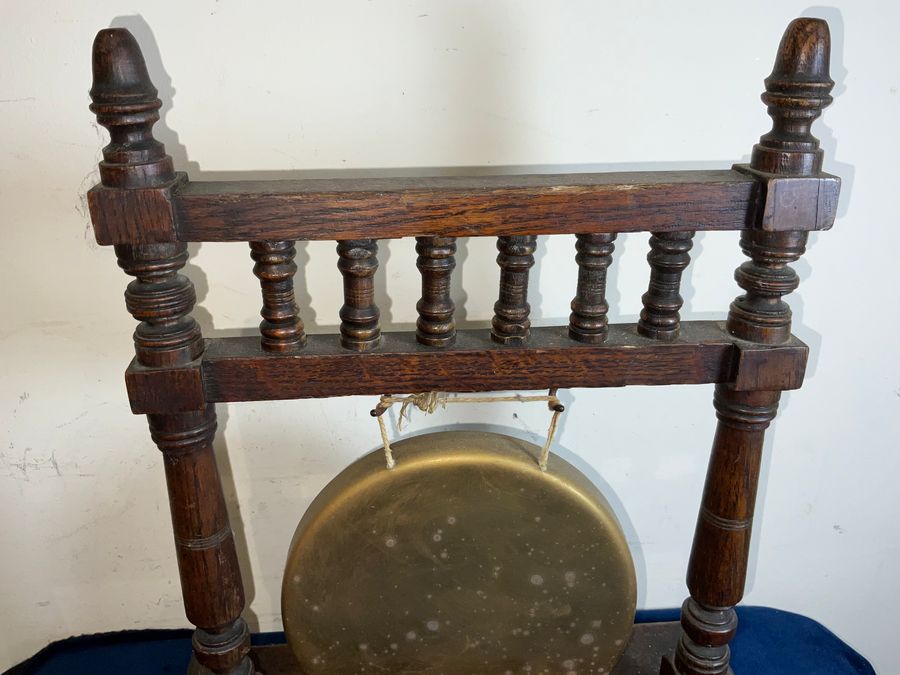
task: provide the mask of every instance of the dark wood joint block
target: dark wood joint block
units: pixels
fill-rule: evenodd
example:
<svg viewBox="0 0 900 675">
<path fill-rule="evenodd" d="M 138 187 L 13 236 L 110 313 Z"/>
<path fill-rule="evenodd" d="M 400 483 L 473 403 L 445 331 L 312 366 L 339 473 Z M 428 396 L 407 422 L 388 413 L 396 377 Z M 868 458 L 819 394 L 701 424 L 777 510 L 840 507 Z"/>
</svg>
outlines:
<svg viewBox="0 0 900 675">
<path fill-rule="evenodd" d="M 783 176 L 752 169 L 749 165 L 737 164 L 732 167 L 735 171 L 754 176 L 760 181 L 761 189 L 759 195 L 760 202 L 756 217 L 755 227 L 767 231 L 813 231 L 830 229 L 834 224 L 841 182 L 837 176 L 821 173 L 814 176 Z"/>
<path fill-rule="evenodd" d="M 141 365 L 134 359 L 126 371 L 125 377 L 131 408 L 134 414 L 176 413 L 203 410 L 207 405 L 201 373 L 201 359 L 197 359 L 184 365 L 166 368 L 152 368 Z"/>
<path fill-rule="evenodd" d="M 735 341 L 735 366 L 734 389 L 740 391 L 781 391 L 799 389 L 804 379 L 809 350 L 808 346 L 793 335 L 786 344 L 772 346 L 740 341 Z"/>
<path fill-rule="evenodd" d="M 114 188 L 97 185 L 88 192 L 88 202 L 96 240 L 101 245 L 128 244 L 146 244 L 172 242 L 178 241 L 174 204 L 175 193 L 181 184 L 187 183 L 187 174 L 178 172 L 174 179 L 158 187 Z"/>
</svg>

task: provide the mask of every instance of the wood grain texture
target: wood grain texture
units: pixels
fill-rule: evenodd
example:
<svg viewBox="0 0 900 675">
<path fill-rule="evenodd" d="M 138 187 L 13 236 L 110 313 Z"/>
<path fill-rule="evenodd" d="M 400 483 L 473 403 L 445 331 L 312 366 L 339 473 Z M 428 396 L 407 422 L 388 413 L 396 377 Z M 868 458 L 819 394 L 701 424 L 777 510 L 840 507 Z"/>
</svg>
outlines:
<svg viewBox="0 0 900 675">
<path fill-rule="evenodd" d="M 780 391 L 801 386 L 808 348 L 790 335 L 790 309 L 781 299 L 798 285 L 789 264 L 803 254 L 807 231 L 829 228 L 835 219 L 839 180 L 822 172 L 822 152 L 810 126 L 830 101 L 828 26 L 821 20 L 800 19 L 788 26 L 763 95 L 773 125 L 754 148 L 750 164 L 732 170 L 195 183 L 174 172 L 171 159 L 151 132 L 161 106 L 134 38 L 124 29 L 101 30 L 94 44 L 92 109 L 111 136 L 100 165 L 101 184 L 87 195 L 96 236 L 100 244 L 114 244 L 121 267 L 134 278 L 125 296 L 128 309 L 140 322 L 135 333 L 136 358 L 125 375 L 133 411 L 147 413 L 153 438 L 163 452 L 186 613 L 197 627 L 193 642 L 197 671 L 219 675 L 252 675 L 248 631 L 241 616 L 244 594 L 212 443 L 215 426 L 214 402 L 443 391 L 483 391 L 701 383 L 715 383 L 718 422 L 687 577 L 691 596 L 683 603 L 679 643 L 660 665 L 665 675 L 730 675 L 729 644 L 737 629 L 734 608 L 743 593 L 764 431 L 776 413 Z M 190 314 L 195 302 L 193 285 L 180 273 L 190 241 L 251 241 L 263 290 L 263 337 L 204 340 Z M 741 230 L 741 246 L 750 259 L 734 275 L 744 293 L 732 303 L 727 322 L 679 322 L 679 282 L 694 231 Z M 344 291 L 340 334 L 311 336 L 305 348 L 290 285 L 294 240 L 337 240 Z M 455 331 L 449 289 L 455 237 L 498 236 L 502 282 L 492 330 Z M 530 328 L 526 288 L 537 234 L 577 234 L 579 281 L 569 326 Z M 416 332 L 381 334 L 374 298 L 377 240 L 416 235 L 423 283 Z M 653 231 L 651 282 L 639 325 L 606 325 L 605 274 L 617 232 Z M 282 656 L 264 667 L 292 672 Z M 649 650 L 638 650 L 645 668 Z"/>
<path fill-rule="evenodd" d="M 714 401 L 718 422 L 712 450 L 696 535 L 688 572 L 688 586 L 692 596 L 701 606 L 712 608 L 730 607 L 738 603 L 743 594 L 764 433 L 776 415 L 780 393 L 770 391 L 738 392 L 728 385 L 723 384 L 716 387 Z"/>
<path fill-rule="evenodd" d="M 254 672 L 249 657 L 250 639 L 248 627 L 241 617 L 245 602 L 240 571 L 212 443 L 216 427 L 216 414 L 210 405 L 206 410 L 190 413 L 148 416 L 151 436 L 163 453 L 179 571 L 181 576 L 185 609 L 188 620 L 198 627 L 192 641 L 196 659 L 214 673 L 225 675 L 249 675 Z"/>
<path fill-rule="evenodd" d="M 492 341 L 485 330 L 459 330 L 457 344 L 440 350 L 420 345 L 412 332 L 384 333 L 384 343 L 372 354 L 376 359 L 363 358 L 340 347 L 338 334 L 312 336 L 301 358 L 273 362 L 272 355 L 252 346 L 252 338 L 218 338 L 206 341 L 210 345 L 202 358 L 190 364 L 168 368 L 147 368 L 133 361 L 125 374 L 133 412 L 138 413 L 186 412 L 204 408 L 206 401 L 266 400 L 270 397 L 301 398 L 392 392 L 411 393 L 424 390 L 483 391 L 549 388 L 548 382 L 557 381 L 560 387 L 719 382 L 730 382 L 737 391 L 797 389 L 802 384 L 809 347 L 795 338 L 783 345 L 755 345 L 729 337 L 720 322 L 685 322 L 687 332 L 675 351 L 665 351 L 665 344 L 638 336 L 634 325 L 611 325 L 612 341 L 583 352 L 585 346 L 565 338 L 566 326 L 536 328 L 528 347 L 506 350 Z M 358 369 L 366 378 L 365 382 L 347 378 L 344 369 Z M 269 385 L 262 381 L 273 376 L 277 380 Z M 592 367 L 603 368 L 602 372 L 585 372 Z"/>
<path fill-rule="evenodd" d="M 765 92 L 761 95 L 773 123 L 772 130 L 762 136 L 752 151 L 750 165 L 752 169 L 781 176 L 813 176 L 821 172 L 823 156 L 818 140 L 811 132 L 812 124 L 832 101 L 830 93 L 834 85 L 830 75 L 830 34 L 828 25 L 823 19 L 803 19 L 794 20 L 786 30 L 778 49 L 772 72 L 765 81 Z"/>
<path fill-rule="evenodd" d="M 166 368 L 142 366 L 135 358 L 126 370 L 125 381 L 132 412 L 136 414 L 192 412 L 205 409 L 207 404 L 201 372 L 202 358 L 188 363 Z"/>
<path fill-rule="evenodd" d="M 187 244 L 179 242 L 147 245 L 115 245 L 119 266 L 128 274 L 136 278 L 128 284 L 125 294 L 126 308 L 139 323 L 133 335 L 137 360 L 143 365 L 150 367 L 162 367 L 187 363 L 199 357 L 204 347 L 199 326 L 190 314 L 196 301 L 195 286 L 180 271 L 188 260 Z"/>
<path fill-rule="evenodd" d="M 147 415 L 152 439 L 162 451 L 185 610 L 188 619 L 196 626 L 192 641 L 195 660 L 217 675 L 253 675 L 255 669 L 249 657 L 249 631 L 241 616 L 245 600 L 239 566 L 212 444 L 216 426 L 215 408 L 210 405 L 191 412 Z M 135 38 L 123 28 L 102 29 L 94 39 L 92 106 L 99 122 L 110 130 L 111 142 L 104 150 L 100 171 L 103 188 L 116 188 L 120 193 L 150 195 L 153 189 L 168 190 L 176 180 L 171 161 L 162 144 L 154 139 L 150 130 L 158 118 L 159 102 Z M 134 335 L 136 361 L 142 370 L 164 369 L 178 372 L 179 386 L 153 398 L 164 401 L 177 394 L 196 396 L 196 378 L 190 366 L 201 356 L 204 346 L 200 329 L 190 314 L 196 299 L 193 284 L 179 272 L 188 258 L 185 242 L 146 243 L 139 242 L 117 243 L 115 249 L 122 270 L 135 277 L 125 294 L 128 311 L 140 321 Z M 124 200 L 122 218 L 129 220 L 147 203 L 148 217 L 159 216 L 162 210 L 157 193 L 155 205 L 141 200 Z"/>
<path fill-rule="evenodd" d="M 152 127 L 159 119 L 160 100 L 149 76 L 143 55 L 134 37 L 125 29 L 111 28 L 100 31 L 95 38 L 92 53 L 93 80 L 90 95 L 92 102 L 89 109 L 96 114 L 98 122 L 110 132 L 110 143 L 103 148 L 103 158 L 99 166 L 102 185 L 114 188 L 131 188 L 146 189 L 169 184 L 175 177 L 172 159 L 166 153 L 164 146 L 152 136 Z"/>
<path fill-rule="evenodd" d="M 691 596 L 682 607 L 683 634 L 666 672 L 690 675 L 725 675 L 731 672 L 729 643 L 738 628 L 734 607 L 744 595 L 753 519 L 765 430 L 776 415 L 780 393 L 771 391 L 738 392 L 728 385 L 721 384 L 716 387 L 714 400 L 718 421 L 688 568 L 687 583 Z"/>
<path fill-rule="evenodd" d="M 592 232 L 711 230 L 741 230 L 752 226 L 757 217 L 760 182 L 753 177 L 733 170 L 694 171 L 416 178 L 319 179 L 259 182 L 249 181 L 188 183 L 179 187 L 174 200 L 181 241 L 315 240 L 328 239 L 382 239 L 415 236 L 469 237 Z"/>
<path fill-rule="evenodd" d="M 253 338 L 221 338 L 209 340 L 202 367 L 206 396 L 212 401 L 263 400 L 391 393 L 409 393 L 432 390 L 459 391 L 533 390 L 554 387 L 604 387 L 690 383 L 730 382 L 735 379 L 736 348 L 719 322 L 684 322 L 681 338 L 668 344 L 639 336 L 634 325 L 611 325 L 606 342 L 596 345 L 578 343 L 569 339 L 566 326 L 534 328 L 527 346 L 512 348 L 494 343 L 485 330 L 459 330 L 454 347 L 438 350 L 418 344 L 412 332 L 383 334 L 383 344 L 375 351 L 357 355 L 341 348 L 335 335 L 311 335 L 304 353 L 295 355 L 264 354 Z M 792 347 L 801 363 L 805 363 L 807 348 L 797 340 Z"/>
<path fill-rule="evenodd" d="M 534 253 L 536 249 L 536 235 L 499 237 L 497 241 L 498 256 L 496 260 L 500 268 L 499 296 L 494 305 L 494 316 L 492 320 L 491 337 L 497 343 L 509 345 L 522 345 L 528 340 L 530 329 L 530 306 L 527 300 L 528 291 L 529 271 L 534 264 Z"/>
<path fill-rule="evenodd" d="M 175 180 L 155 188 L 125 192 L 98 185 L 87 193 L 96 239 L 102 245 L 172 241 L 244 241 L 263 238 L 326 239 L 340 236 L 383 239 L 410 236 L 501 236 L 582 232 L 686 231 L 759 229 L 769 231 L 830 229 L 835 221 L 841 179 L 823 172 L 812 176 L 780 176 L 752 170 L 748 165 L 737 164 L 729 171 L 680 172 L 555 175 L 556 185 L 531 185 L 546 176 L 495 176 L 496 185 L 461 176 L 455 186 L 448 178 L 420 179 L 312 179 L 301 181 L 187 181 L 186 174 L 178 173 Z M 596 185 L 578 186 L 581 175 L 596 178 Z M 672 192 L 680 186 L 685 186 L 681 203 Z M 727 174 L 743 175 L 741 180 L 721 180 Z M 250 222 L 236 222 L 237 216 L 255 219 Z M 221 201 L 233 204 L 225 211 Z"/>
<path fill-rule="evenodd" d="M 767 345 L 748 342 L 741 340 L 734 342 L 737 352 L 733 387 L 738 391 L 785 391 L 799 389 L 803 384 L 807 357 L 800 355 L 798 350 L 804 350 L 808 353 L 808 347 L 792 336 L 789 341 L 783 345 Z"/>
<path fill-rule="evenodd" d="M 251 256 L 255 263 L 253 270 L 260 282 L 263 299 L 261 314 L 263 319 L 259 327 L 261 335 L 261 344 L 264 350 L 277 352 L 294 351 L 301 349 L 306 341 L 303 324 L 299 316 L 299 310 L 295 301 L 294 288 L 294 277 L 298 269 L 294 260 L 296 253 L 294 242 L 288 241 L 250 242 Z"/>
<path fill-rule="evenodd" d="M 178 241 L 173 200 L 176 187 L 187 180 L 186 174 L 177 172 L 171 180 L 158 186 L 145 188 L 133 187 L 126 189 L 96 185 L 88 191 L 87 198 L 96 241 L 101 245 L 124 244 L 146 244 Z"/>
<path fill-rule="evenodd" d="M 637 329 L 642 335 L 661 340 L 671 340 L 678 336 L 680 321 L 679 311 L 683 304 L 680 288 L 682 274 L 690 262 L 690 253 L 693 243 L 694 232 L 677 232 L 673 233 L 654 233 L 650 239 L 651 250 L 647 257 L 651 270 L 648 290 L 642 297 L 643 307 Z"/>
<path fill-rule="evenodd" d="M 418 237 L 416 241 L 417 265 L 422 277 L 422 295 L 416 306 L 418 314 L 416 326 L 416 337 L 420 344 L 436 347 L 446 347 L 452 345 L 456 337 L 456 328 L 453 315 L 456 306 L 450 296 L 451 274 L 455 267 L 456 239 L 451 237 Z"/>
<path fill-rule="evenodd" d="M 732 170 L 422 178 L 274 180 L 270 181 L 214 181 L 188 182 L 181 173 L 176 181 L 151 189 L 125 194 L 98 186 L 88 194 L 96 238 L 102 244 L 184 241 L 314 240 L 343 237 L 384 239 L 411 236 L 503 236 L 584 232 L 686 231 L 763 229 L 773 231 L 830 229 L 835 219 L 841 180 L 824 172 L 813 176 L 782 176 L 752 171 L 745 165 L 735 165 Z"/>
<path fill-rule="evenodd" d="M 790 306 L 781 299 L 799 286 L 799 277 L 789 264 L 799 259 L 804 252 L 808 232 L 744 232 L 741 238 L 741 248 L 751 259 L 737 269 L 734 276 L 738 284 L 745 292 L 731 304 L 728 317 L 728 330 L 735 336 L 746 340 L 768 344 L 782 342 L 790 338 L 792 312 Z"/>
<path fill-rule="evenodd" d="M 789 231 L 813 231 L 830 229 L 835 222 L 842 180 L 836 176 L 820 172 L 810 176 L 781 175 L 755 169 L 750 164 L 734 164 L 732 169 L 753 176 L 760 181 L 760 204 L 755 229 L 772 232 Z"/>
<path fill-rule="evenodd" d="M 597 343 L 604 341 L 608 332 L 608 321 L 607 314 L 609 307 L 606 298 L 606 289 L 607 269 L 611 265 L 616 234 L 577 234 L 576 239 L 576 262 L 578 266 L 578 274 L 575 298 L 571 301 L 571 311 L 569 322 L 569 337 L 580 342 Z"/>
<path fill-rule="evenodd" d="M 343 277 L 344 303 L 339 312 L 340 320 L 341 345 L 347 349 L 357 351 L 367 351 L 379 346 L 381 333 L 379 325 L 380 312 L 374 301 L 374 278 L 378 265 L 377 257 L 378 245 L 374 240 L 350 240 L 337 242 L 338 267 Z"/>
<path fill-rule="evenodd" d="M 781 391 L 738 391 L 731 385 L 719 384 L 714 399 L 718 420 L 687 576 L 690 597 L 683 606 L 681 621 L 684 630 L 673 656 L 664 661 L 661 672 L 665 675 L 731 675 L 729 645 L 737 627 L 734 607 L 743 596 L 765 429 L 776 414 Z M 833 85 L 828 73 L 830 44 L 828 25 L 820 19 L 797 19 L 789 25 L 779 46 L 772 74 L 765 80 L 766 90 L 762 97 L 773 120 L 773 130 L 761 137 L 751 156 L 750 169 L 761 175 L 812 176 L 821 171 L 822 153 L 809 127 L 831 100 L 829 93 Z M 734 277 L 746 292 L 731 304 L 726 329 L 738 339 L 772 346 L 790 339 L 791 309 L 780 299 L 795 288 L 799 279 L 787 264 L 803 254 L 808 233 L 802 231 L 755 231 L 742 232 L 741 247 L 751 259 L 737 270 Z M 754 357 L 748 353 L 743 364 L 751 370 Z M 765 368 L 777 368 L 777 357 L 766 364 Z M 767 384 L 768 375 L 758 382 Z M 797 230 L 805 221 L 801 216 Z"/>
</svg>

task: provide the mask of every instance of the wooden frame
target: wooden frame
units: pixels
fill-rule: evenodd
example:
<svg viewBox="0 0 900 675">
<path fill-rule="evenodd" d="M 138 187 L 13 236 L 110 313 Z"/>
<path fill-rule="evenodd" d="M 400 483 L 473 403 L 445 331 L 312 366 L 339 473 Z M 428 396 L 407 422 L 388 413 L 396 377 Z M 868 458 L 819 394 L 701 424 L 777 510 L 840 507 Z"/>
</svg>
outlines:
<svg viewBox="0 0 900 675">
<path fill-rule="evenodd" d="M 98 243 L 114 245 L 120 266 L 134 278 L 126 292 L 126 306 L 139 323 L 134 334 L 136 357 L 125 375 L 133 411 L 148 415 L 152 438 L 163 452 L 186 612 L 196 629 L 193 645 L 197 664 L 208 672 L 233 675 L 253 674 L 241 578 L 212 446 L 216 402 L 430 391 L 457 391 L 714 383 L 718 423 L 687 576 L 690 596 L 682 608 L 681 635 L 659 666 L 663 674 L 706 675 L 730 672 L 728 643 L 736 631 L 735 606 L 742 597 L 764 431 L 775 415 L 781 391 L 801 386 L 808 348 L 790 334 L 790 309 L 782 300 L 799 282 L 788 264 L 802 256 L 808 231 L 828 229 L 834 220 L 840 180 L 821 171 L 822 153 L 809 128 L 830 100 L 828 27 L 821 19 L 797 19 L 787 28 L 763 97 L 774 125 L 754 148 L 750 163 L 719 171 L 703 171 L 440 178 L 193 183 L 173 169 L 172 160 L 151 134 L 160 105 L 135 39 L 124 29 L 101 30 L 94 43 L 92 109 L 112 136 L 101 163 L 101 184 L 89 191 L 89 203 Z M 187 241 L 249 241 L 263 298 L 260 338 L 204 339 L 190 313 L 195 302 L 194 287 L 179 271 L 187 261 Z M 680 274 L 689 264 L 694 231 L 738 230 L 747 260 L 734 274 L 744 293 L 733 302 L 725 322 L 681 322 Z M 295 240 L 334 239 L 345 286 L 340 335 L 306 337 L 293 296 Z M 457 237 L 497 236 L 501 280 L 491 331 L 456 331 L 449 291 Z M 537 234 L 577 234 L 578 282 L 568 326 L 531 329 L 526 290 Z M 377 267 L 377 240 L 415 235 L 423 286 L 416 332 L 382 334 L 371 281 Z M 608 325 L 605 283 L 617 233 L 650 231 L 650 282 L 637 325 Z"/>
</svg>

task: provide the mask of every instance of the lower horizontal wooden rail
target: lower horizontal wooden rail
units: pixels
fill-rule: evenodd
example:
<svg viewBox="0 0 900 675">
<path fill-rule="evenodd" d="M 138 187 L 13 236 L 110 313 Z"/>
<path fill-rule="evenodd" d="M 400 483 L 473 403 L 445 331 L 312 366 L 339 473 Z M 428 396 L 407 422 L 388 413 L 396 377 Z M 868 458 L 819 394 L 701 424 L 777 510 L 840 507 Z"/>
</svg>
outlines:
<svg viewBox="0 0 900 675">
<path fill-rule="evenodd" d="M 745 388 L 773 387 L 780 389 L 798 388 L 802 379 L 807 347 L 796 340 L 777 348 L 738 343 L 726 333 L 721 322 L 683 322 L 680 338 L 670 343 L 639 336 L 633 324 L 611 325 L 607 342 L 597 345 L 578 343 L 568 337 L 565 327 L 534 327 L 527 345 L 512 347 L 493 343 L 488 330 L 462 330 L 453 348 L 435 348 L 418 345 L 412 332 L 385 333 L 379 349 L 361 354 L 343 349 L 335 335 L 310 335 L 307 346 L 297 354 L 263 353 L 257 337 L 210 339 L 201 366 L 202 384 L 206 400 L 214 402 L 311 398 L 350 395 L 372 395 L 437 390 L 463 392 L 582 387 L 601 387 L 738 382 Z M 776 363 L 776 374 L 760 368 L 756 354 L 765 354 L 768 361 Z M 768 385 L 761 380 L 778 378 Z"/>
<path fill-rule="evenodd" d="M 708 321 L 682 321 L 680 338 L 668 343 L 638 335 L 635 324 L 610 325 L 607 342 L 587 345 L 568 338 L 566 326 L 533 328 L 525 346 L 504 346 L 491 341 L 489 330 L 459 330 L 456 344 L 450 348 L 429 347 L 418 344 L 412 331 L 383 333 L 383 341 L 376 350 L 363 353 L 342 349 L 338 335 L 310 335 L 305 349 L 295 354 L 263 352 L 258 337 L 208 339 L 204 356 L 190 365 L 168 369 L 147 368 L 133 362 L 125 376 L 134 413 L 174 412 L 201 409 L 209 402 L 230 402 L 432 391 L 465 392 L 638 385 L 693 384 L 731 382 L 739 389 L 789 390 L 802 384 L 808 348 L 796 338 L 776 347 L 739 341 L 726 333 L 723 323 Z"/>
</svg>

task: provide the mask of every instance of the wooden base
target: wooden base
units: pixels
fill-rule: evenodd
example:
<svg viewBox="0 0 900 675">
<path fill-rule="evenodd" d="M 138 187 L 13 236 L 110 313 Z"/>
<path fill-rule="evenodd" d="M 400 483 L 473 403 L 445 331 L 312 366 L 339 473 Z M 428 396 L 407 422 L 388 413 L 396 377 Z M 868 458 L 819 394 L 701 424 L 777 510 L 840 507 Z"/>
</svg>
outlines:
<svg viewBox="0 0 900 675">
<path fill-rule="evenodd" d="M 680 624 L 676 622 L 661 622 L 635 625 L 633 634 L 625 653 L 610 675 L 659 675 L 661 660 L 672 651 L 680 636 Z M 253 647 L 252 656 L 259 675 L 303 675 L 294 661 L 292 653 L 286 644 Z M 192 661 L 187 675 L 210 675 L 209 671 Z"/>
</svg>

